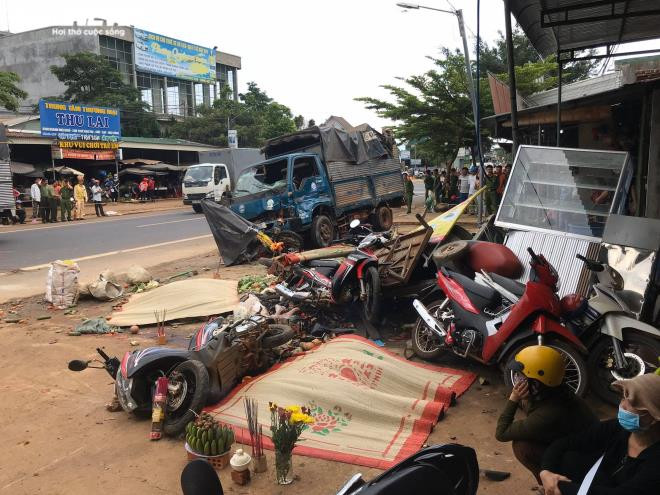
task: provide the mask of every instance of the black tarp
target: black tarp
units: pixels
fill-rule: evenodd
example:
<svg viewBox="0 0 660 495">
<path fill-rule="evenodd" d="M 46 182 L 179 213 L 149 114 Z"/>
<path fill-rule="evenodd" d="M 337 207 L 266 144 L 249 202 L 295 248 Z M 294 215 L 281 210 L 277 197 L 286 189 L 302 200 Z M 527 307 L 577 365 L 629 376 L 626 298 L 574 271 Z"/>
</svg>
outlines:
<svg viewBox="0 0 660 495">
<path fill-rule="evenodd" d="M 246 253 L 248 247 L 256 238 L 258 230 L 254 224 L 233 212 L 230 208 L 216 203 L 210 200 L 201 200 L 201 206 L 225 265 L 228 266 L 241 261 L 242 256 Z"/>
<path fill-rule="evenodd" d="M 295 133 L 268 140 L 262 150 L 268 159 L 281 155 L 303 150 L 310 147 L 321 144 L 323 157 L 326 162 L 334 162 L 334 161 L 355 163 L 359 165 L 373 159 L 390 158 L 390 153 L 385 144 L 383 136 L 372 128 L 352 131 L 348 132 L 334 127 L 312 127 Z"/>
</svg>

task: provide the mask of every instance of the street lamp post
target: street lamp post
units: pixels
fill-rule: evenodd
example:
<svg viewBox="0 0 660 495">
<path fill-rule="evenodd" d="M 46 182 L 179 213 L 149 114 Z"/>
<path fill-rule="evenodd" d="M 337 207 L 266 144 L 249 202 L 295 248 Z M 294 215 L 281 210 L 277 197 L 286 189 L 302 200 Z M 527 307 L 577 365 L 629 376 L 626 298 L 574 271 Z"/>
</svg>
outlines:
<svg viewBox="0 0 660 495">
<path fill-rule="evenodd" d="M 471 99 L 475 131 L 475 135 L 480 165 L 479 170 L 480 186 L 483 186 L 484 180 L 484 170 L 482 157 L 481 140 L 479 128 L 477 107 L 478 103 L 476 100 L 475 90 L 475 86 L 472 73 L 469 52 L 465 30 L 462 10 L 447 10 L 415 4 L 405 3 L 397 3 L 396 5 L 402 8 L 414 10 L 422 9 L 436 11 L 451 14 L 456 16 L 458 22 L 460 34 L 462 38 L 464 55 L 465 67 L 468 81 L 470 98 Z M 480 204 L 479 209 L 479 223 L 482 223 L 483 217 L 483 209 Z"/>
</svg>

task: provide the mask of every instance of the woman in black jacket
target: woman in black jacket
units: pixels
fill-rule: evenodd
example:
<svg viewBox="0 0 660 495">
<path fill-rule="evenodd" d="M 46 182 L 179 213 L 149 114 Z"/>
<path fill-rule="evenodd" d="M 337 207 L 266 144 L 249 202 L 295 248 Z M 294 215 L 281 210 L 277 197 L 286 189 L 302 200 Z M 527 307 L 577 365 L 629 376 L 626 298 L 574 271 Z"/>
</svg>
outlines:
<svg viewBox="0 0 660 495">
<path fill-rule="evenodd" d="M 648 374 L 628 380 L 617 381 L 613 385 L 620 389 L 623 395 L 619 408 L 618 419 L 603 422 L 583 432 L 555 441 L 544 453 L 540 476 L 546 495 L 577 495 L 584 480 L 585 485 L 592 479 L 587 493 L 591 495 L 657 495 L 660 491 L 660 376 Z M 593 477 L 589 476 L 591 469 L 596 473 Z"/>
</svg>

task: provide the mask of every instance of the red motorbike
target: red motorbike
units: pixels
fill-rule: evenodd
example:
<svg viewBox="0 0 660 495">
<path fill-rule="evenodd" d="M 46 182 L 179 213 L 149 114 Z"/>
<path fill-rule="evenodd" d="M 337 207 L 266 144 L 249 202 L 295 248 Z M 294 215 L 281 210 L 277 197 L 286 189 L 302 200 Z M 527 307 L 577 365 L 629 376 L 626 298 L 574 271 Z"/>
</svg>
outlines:
<svg viewBox="0 0 660 495">
<path fill-rule="evenodd" d="M 513 377 L 507 366 L 522 348 L 537 343 L 553 347 L 561 353 L 566 361 L 566 372 L 564 381 L 577 395 L 583 395 L 587 387 L 587 369 L 584 356 L 587 350 L 579 339 L 568 329 L 560 323 L 561 310 L 560 301 L 557 294 L 559 281 L 558 273 L 545 258 L 528 248 L 531 258 L 530 262 L 532 269 L 530 279 L 526 284 L 492 273 L 485 272 L 475 273 L 474 279 L 441 266 L 437 274 L 438 285 L 446 297 L 429 303 L 427 307 L 416 299 L 413 304 L 419 316 L 412 337 L 412 345 L 414 353 L 423 359 L 433 359 L 448 349 L 462 357 L 468 357 L 485 364 L 498 364 L 503 367 L 506 384 L 511 388 Z"/>
</svg>

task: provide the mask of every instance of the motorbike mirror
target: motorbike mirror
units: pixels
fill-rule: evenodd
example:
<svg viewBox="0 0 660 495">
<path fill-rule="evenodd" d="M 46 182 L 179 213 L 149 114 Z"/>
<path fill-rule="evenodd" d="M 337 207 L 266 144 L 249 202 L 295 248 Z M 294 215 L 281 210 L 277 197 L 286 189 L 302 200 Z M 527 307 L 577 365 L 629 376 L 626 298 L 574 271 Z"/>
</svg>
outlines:
<svg viewBox="0 0 660 495">
<path fill-rule="evenodd" d="M 351 221 L 349 225 L 351 229 L 353 229 L 357 228 L 360 224 L 361 223 L 359 219 L 355 219 Z"/>
<path fill-rule="evenodd" d="M 85 370 L 88 366 L 88 361 L 77 360 L 73 360 L 68 363 L 68 369 L 76 372 Z"/>
</svg>

